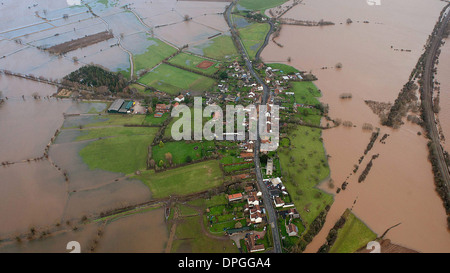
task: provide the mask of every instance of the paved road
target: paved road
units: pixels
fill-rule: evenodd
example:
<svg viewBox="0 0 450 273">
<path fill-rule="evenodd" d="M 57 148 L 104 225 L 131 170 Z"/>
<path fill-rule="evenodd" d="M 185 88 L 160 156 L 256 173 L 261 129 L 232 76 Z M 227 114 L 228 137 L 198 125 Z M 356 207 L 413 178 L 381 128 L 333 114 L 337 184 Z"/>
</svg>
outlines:
<svg viewBox="0 0 450 273">
<path fill-rule="evenodd" d="M 263 181 L 259 157 L 260 140 L 259 135 L 259 121 L 258 124 L 258 139 L 255 143 L 255 156 L 254 161 L 255 165 L 258 184 L 261 189 L 263 196 L 263 202 L 265 207 L 268 220 L 272 233 L 275 253 L 281 253 L 282 251 L 278 227 L 277 222 L 277 216 L 274 208 L 272 204 L 272 200 L 269 195 L 268 190 Z M 237 42 L 238 50 L 241 54 L 251 75 L 255 78 L 257 82 L 263 86 L 263 91 L 262 104 L 266 104 L 270 91 L 269 89 L 262 80 L 259 76 L 254 70 L 252 63 L 240 39 L 235 42 Z M 230 5 L 225 12 L 226 20 L 229 26 L 232 33 L 236 33 L 236 32 L 231 19 L 231 11 L 235 4 L 234 0 Z M 258 52 L 259 53 L 265 45 L 266 45 L 273 28 L 273 26 L 271 23 L 271 28 L 265 40 L 264 44 Z"/>
<path fill-rule="evenodd" d="M 440 28 L 432 39 L 430 48 L 426 58 L 425 69 L 423 77 L 424 84 L 423 87 L 423 96 L 424 110 L 426 113 L 425 121 L 428 125 L 430 129 L 430 138 L 434 144 L 438 162 L 438 167 L 442 175 L 442 177 L 447 186 L 448 191 L 450 195 L 450 175 L 448 167 L 445 161 L 443 149 L 440 144 L 440 139 L 436 124 L 432 105 L 433 83 L 433 70 L 436 58 L 437 58 L 437 52 L 440 46 L 445 28 L 450 19 L 450 7 L 447 7 L 447 14 L 444 18 Z"/>
</svg>

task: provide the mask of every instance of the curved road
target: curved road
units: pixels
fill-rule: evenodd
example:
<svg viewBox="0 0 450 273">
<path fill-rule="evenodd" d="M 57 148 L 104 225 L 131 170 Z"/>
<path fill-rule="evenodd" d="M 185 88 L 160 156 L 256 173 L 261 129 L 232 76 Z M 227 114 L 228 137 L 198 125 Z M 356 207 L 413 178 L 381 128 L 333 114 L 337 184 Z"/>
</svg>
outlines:
<svg viewBox="0 0 450 273">
<path fill-rule="evenodd" d="M 255 143 L 255 155 L 254 159 L 258 184 L 262 192 L 263 198 L 263 203 L 264 203 L 268 218 L 268 222 L 272 232 L 274 248 L 275 253 L 282 253 L 282 250 L 279 233 L 277 222 L 277 216 L 274 208 L 267 188 L 263 181 L 259 157 L 260 140 L 259 133 L 259 129 L 258 127 L 258 139 Z M 235 41 L 248 69 L 257 82 L 263 86 L 263 95 L 261 104 L 266 104 L 270 91 L 266 84 L 265 84 L 254 70 L 252 63 L 240 39 L 235 40 Z M 238 36 L 231 20 L 231 11 L 236 3 L 234 0 L 227 8 L 225 12 L 225 17 L 232 33 L 233 39 Z M 273 29 L 272 22 L 271 27 L 266 37 L 265 42 L 256 55 L 259 59 L 259 54 L 265 46 Z"/>
<path fill-rule="evenodd" d="M 424 83 L 423 88 L 423 96 L 424 110 L 426 114 L 425 122 L 427 123 L 430 129 L 429 135 L 434 145 L 438 161 L 438 167 L 442 175 L 442 178 L 447 185 L 448 193 L 450 195 L 450 175 L 448 167 L 446 163 L 443 150 L 440 144 L 440 139 L 436 124 L 432 105 L 433 83 L 433 71 L 435 62 L 437 58 L 437 52 L 441 44 L 445 28 L 449 22 L 450 18 L 450 6 L 447 5 L 447 15 L 441 20 L 444 20 L 437 32 L 432 38 L 431 45 L 426 58 L 425 68 L 423 78 Z"/>
</svg>

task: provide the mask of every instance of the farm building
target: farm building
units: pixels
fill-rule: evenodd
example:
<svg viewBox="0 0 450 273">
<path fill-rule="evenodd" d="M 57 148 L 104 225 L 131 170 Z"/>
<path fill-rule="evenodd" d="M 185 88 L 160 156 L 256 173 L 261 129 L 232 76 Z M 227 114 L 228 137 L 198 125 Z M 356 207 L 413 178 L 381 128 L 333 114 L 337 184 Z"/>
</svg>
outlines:
<svg viewBox="0 0 450 273">
<path fill-rule="evenodd" d="M 128 113 L 128 111 L 132 108 L 134 104 L 133 101 L 126 101 L 122 99 L 116 99 L 111 105 L 108 110 L 109 113 Z"/>
<path fill-rule="evenodd" d="M 119 113 L 128 113 L 128 111 L 132 108 L 133 104 L 133 101 L 125 101 L 122 105 L 118 112 Z"/>
<path fill-rule="evenodd" d="M 125 101 L 122 99 L 118 99 L 114 101 L 111 105 L 108 110 L 109 113 L 118 113 L 120 109 L 124 103 Z"/>
</svg>

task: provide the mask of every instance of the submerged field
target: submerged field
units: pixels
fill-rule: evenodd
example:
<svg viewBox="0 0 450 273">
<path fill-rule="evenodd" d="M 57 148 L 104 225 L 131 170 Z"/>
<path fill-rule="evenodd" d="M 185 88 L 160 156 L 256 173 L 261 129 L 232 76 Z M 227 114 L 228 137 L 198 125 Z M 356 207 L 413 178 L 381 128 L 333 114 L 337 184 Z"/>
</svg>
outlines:
<svg viewBox="0 0 450 273">
<path fill-rule="evenodd" d="M 133 58 L 135 66 L 134 67 L 134 72 L 137 73 L 143 70 L 152 68 L 161 62 L 161 61 L 175 53 L 178 50 L 158 39 L 154 38 L 147 38 L 154 43 L 148 47 L 145 53 L 141 54 L 134 55 Z"/>
</svg>

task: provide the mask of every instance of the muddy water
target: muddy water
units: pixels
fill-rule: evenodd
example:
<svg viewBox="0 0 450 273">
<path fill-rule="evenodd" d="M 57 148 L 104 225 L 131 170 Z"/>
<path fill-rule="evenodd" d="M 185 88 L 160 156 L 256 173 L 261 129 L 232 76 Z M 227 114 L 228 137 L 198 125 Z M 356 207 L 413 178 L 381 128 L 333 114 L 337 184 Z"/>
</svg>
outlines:
<svg viewBox="0 0 450 273">
<path fill-rule="evenodd" d="M 53 86 L 3 75 L 0 79 L 0 89 L 8 100 L 0 106 L 0 142 L 1 148 L 0 161 L 17 162 L 14 164 L 0 168 L 0 237 L 9 238 L 28 232 L 32 226 L 38 230 L 54 226 L 58 222 L 64 223 L 66 220 L 79 219 L 84 215 L 90 215 L 119 207 L 148 201 L 151 197 L 149 189 L 138 181 L 127 179 L 121 175 L 98 170 L 92 171 L 83 163 L 77 152 L 88 142 L 73 142 L 78 134 L 70 134 L 71 130 L 64 130 L 51 147 L 49 154 L 51 161 L 45 160 L 26 162 L 26 159 L 40 157 L 44 154 L 44 150 L 57 129 L 63 125 L 64 119 L 63 113 L 74 114 L 86 113 L 94 108 L 98 111 L 105 110 L 106 103 L 79 103 L 68 100 L 44 99 L 36 100 L 30 95 L 35 92 L 43 96 L 52 95 L 56 90 Z M 62 236 L 63 239 L 53 238 L 35 241 L 21 245 L 15 243 L 5 248 L 0 249 L 1 252 L 65 251 L 65 245 L 69 236 Z M 66 122 L 68 126 L 92 121 L 92 116 L 81 116 L 74 121 Z M 67 171 L 70 179 L 66 182 L 61 171 Z M 40 244 L 43 249 L 38 249 Z"/>
<path fill-rule="evenodd" d="M 316 83 L 323 94 L 321 101 L 330 105 L 330 117 L 353 121 L 357 128 L 339 128 L 323 131 L 325 149 L 330 157 L 331 176 L 337 187 L 347 179 L 369 141 L 370 133 L 362 132 L 361 125 L 367 122 L 379 127 L 379 120 L 363 102 L 367 99 L 386 102 L 393 102 L 417 61 L 428 36 L 431 32 L 443 6 L 441 1 L 404 0 L 384 1 L 381 6 L 367 6 L 364 1 L 317 1 L 307 1 L 288 12 L 284 17 L 305 20 L 329 20 L 335 22 L 335 26 L 315 27 L 284 26 L 277 41 L 285 46 L 281 48 L 270 42 L 261 57 L 267 62 L 283 62 L 291 57 L 291 65 L 306 71 L 311 71 L 320 78 Z M 314 252 L 324 243 L 327 233 L 346 208 L 351 208 L 355 199 L 354 213 L 380 236 L 389 227 L 401 222 L 400 226 L 390 231 L 387 237 L 395 243 L 420 251 L 450 251 L 450 237 L 446 227 L 446 219 L 441 200 L 435 192 L 431 167 L 427 159 L 426 139 L 417 135 L 419 127 L 407 123 L 400 129 L 396 131 L 383 127 L 381 132 L 390 134 L 385 144 L 377 143 L 361 165 L 356 175 L 350 177 L 348 189 L 335 196 L 335 200 L 323 229 L 307 248 L 307 252 Z M 359 185 L 357 178 L 368 162 L 368 157 L 378 152 L 381 156 L 376 160 L 366 180 Z M 338 96 L 343 93 L 353 93 L 351 101 L 341 101 Z M 333 68 L 338 61 L 344 65 L 340 70 Z M 350 25 L 344 23 L 350 17 L 354 23 Z M 412 52 L 401 52 L 394 49 L 408 49 Z M 370 23 L 364 24 L 364 19 Z"/>
<path fill-rule="evenodd" d="M 4 237 L 13 234 L 26 232 L 32 227 L 40 227 L 54 224 L 59 221 L 62 215 L 67 197 L 67 187 L 61 174 L 52 166 L 46 160 L 41 162 L 17 164 L 0 168 L 0 217 L 1 221 L 0 230 L 0 236 Z"/>
<path fill-rule="evenodd" d="M 439 96 L 440 104 L 440 109 L 439 118 L 442 129 L 446 140 L 443 143 L 444 148 L 446 151 L 450 151 L 450 39 L 445 40 L 445 45 L 441 47 L 441 53 L 439 59 L 439 63 L 437 67 L 438 71 L 436 78 L 437 81 L 440 82 L 440 98 Z"/>
<path fill-rule="evenodd" d="M 72 250 L 67 250 L 67 244 L 72 241 L 76 241 L 80 243 L 81 253 L 90 252 L 90 247 L 97 234 L 100 224 L 81 225 L 76 231 L 72 231 L 70 227 L 69 227 L 64 230 L 53 233 L 44 239 L 36 239 L 29 241 L 22 241 L 20 244 L 13 241 L 0 245 L 0 252 L 3 253 L 67 253 Z"/>
<path fill-rule="evenodd" d="M 95 252 L 104 252 L 108 253 L 113 252 L 127 252 L 140 253 L 144 252 L 148 253 L 163 252 L 168 239 L 168 233 L 166 225 L 164 221 L 164 209 L 161 208 L 142 213 L 137 214 L 116 220 L 108 224 L 104 230 L 104 234 L 100 240 L 97 248 Z"/>
</svg>

